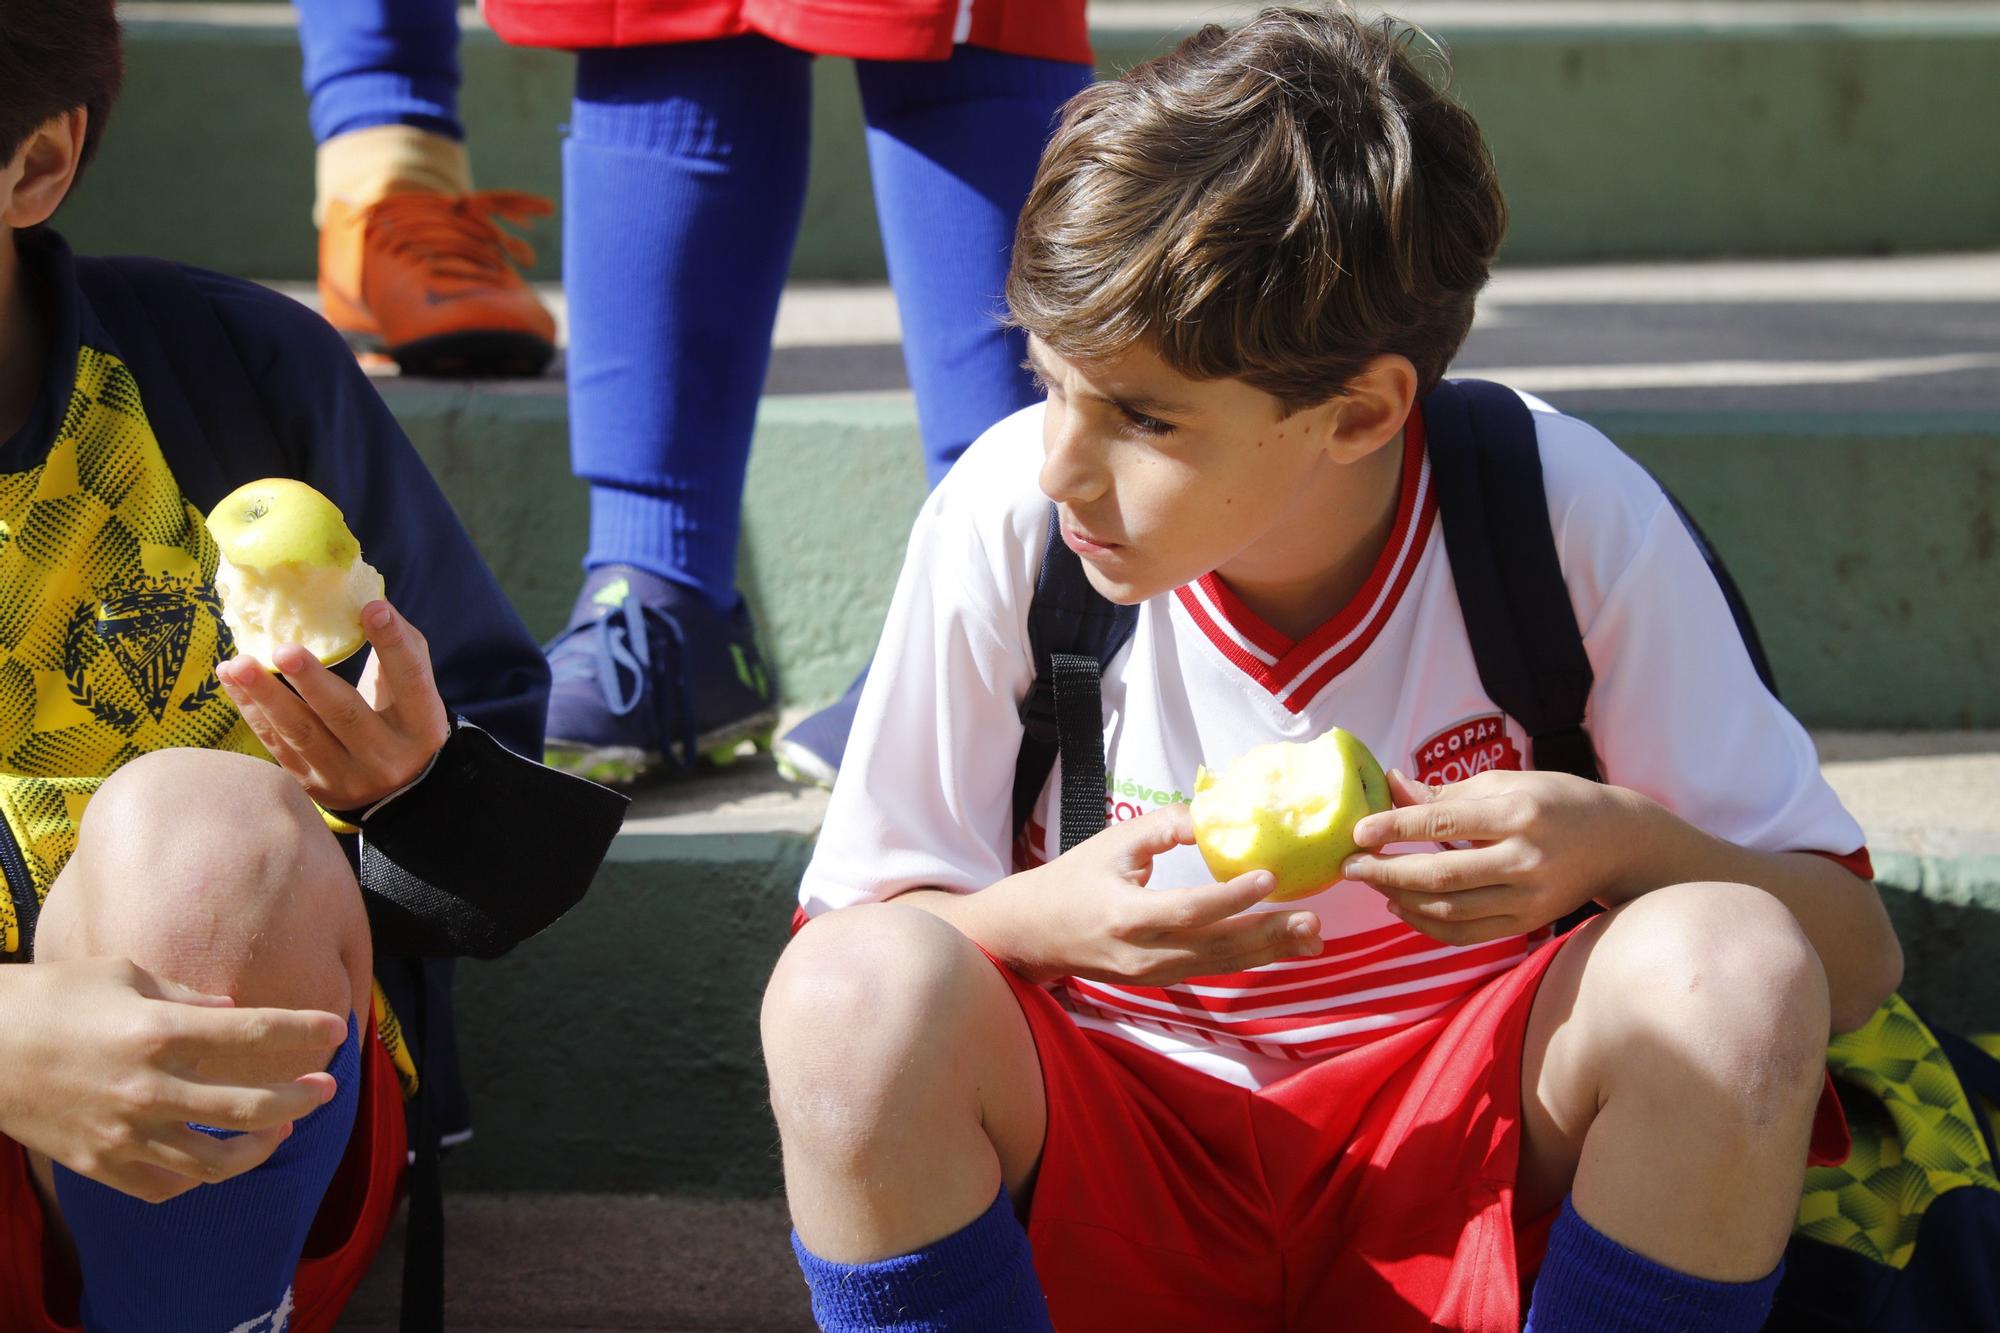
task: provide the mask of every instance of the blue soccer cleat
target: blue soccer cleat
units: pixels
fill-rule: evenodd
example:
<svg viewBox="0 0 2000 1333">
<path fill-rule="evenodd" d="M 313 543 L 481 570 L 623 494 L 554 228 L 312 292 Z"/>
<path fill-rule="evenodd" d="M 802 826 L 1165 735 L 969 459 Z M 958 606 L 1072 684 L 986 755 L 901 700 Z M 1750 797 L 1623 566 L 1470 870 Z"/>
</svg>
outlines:
<svg viewBox="0 0 2000 1333">
<path fill-rule="evenodd" d="M 567 627 L 545 648 L 553 677 L 545 745 L 546 763 L 601 783 L 625 784 L 663 767 L 687 772 L 703 762 L 718 766 L 732 761 L 744 740 L 769 750 L 778 715 L 776 675 L 761 653 L 747 606 L 740 598 L 732 612 L 721 613 L 697 590 L 628 565 L 608 565 L 589 572 Z"/>
</svg>

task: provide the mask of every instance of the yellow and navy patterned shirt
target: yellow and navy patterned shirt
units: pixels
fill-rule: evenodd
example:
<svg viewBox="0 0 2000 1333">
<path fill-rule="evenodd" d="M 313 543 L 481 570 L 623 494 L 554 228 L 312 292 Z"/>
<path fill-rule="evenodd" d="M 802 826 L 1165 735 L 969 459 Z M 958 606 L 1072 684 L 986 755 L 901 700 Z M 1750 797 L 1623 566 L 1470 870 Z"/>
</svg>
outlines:
<svg viewBox="0 0 2000 1333">
<path fill-rule="evenodd" d="M 212 675 L 216 662 L 234 652 L 212 583 L 217 554 L 201 517 L 237 485 L 268 476 L 296 476 L 330 497 L 344 512 L 402 611 L 427 637 L 437 686 L 451 714 L 478 725 L 516 753 L 539 756 L 548 684 L 547 664 L 415 451 L 336 333 L 304 306 L 250 283 L 154 260 L 75 258 L 55 233 L 43 227 L 14 234 L 25 281 L 52 332 L 43 382 L 28 421 L 0 445 L 0 872 L 0 962 L 28 960 L 39 906 L 76 844 L 79 821 L 97 786 L 129 759 L 159 748 L 188 746 L 263 753 Z M 427 988 L 431 1024 L 450 1022 L 444 974 L 412 960 L 378 959 L 378 976 L 399 1005 L 417 984 Z M 451 1043 L 442 1043 L 429 1074 L 445 1088 L 438 1114 L 444 1130 L 463 1127 Z M 452 827 L 434 831 L 447 850 Z"/>
<path fill-rule="evenodd" d="M 139 754 L 170 747 L 201 747 L 262 755 L 264 751 L 220 689 L 213 668 L 234 651 L 213 584 L 218 553 L 198 511 L 185 499 L 168 468 L 128 366 L 105 350 L 79 347 L 71 393 L 50 448 L 34 466 L 0 475 L 0 818 L 0 859 L 11 891 L 0 907 L 0 952 L 19 957 L 25 941 L 17 901 L 30 891 L 41 900 L 74 850 L 83 809 L 105 777 Z"/>
</svg>

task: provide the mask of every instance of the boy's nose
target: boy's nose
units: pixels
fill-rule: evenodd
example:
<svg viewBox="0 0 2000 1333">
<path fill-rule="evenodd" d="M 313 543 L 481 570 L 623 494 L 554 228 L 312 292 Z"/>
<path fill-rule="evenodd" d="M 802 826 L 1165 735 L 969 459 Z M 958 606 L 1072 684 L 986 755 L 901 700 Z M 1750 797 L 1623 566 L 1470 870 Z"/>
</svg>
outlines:
<svg viewBox="0 0 2000 1333">
<path fill-rule="evenodd" d="M 1086 503 L 1102 495 L 1108 483 L 1101 447 L 1091 436 L 1081 415 L 1052 400 L 1047 404 L 1044 431 L 1045 459 L 1038 479 L 1041 491 L 1052 501 L 1071 504 Z"/>
</svg>

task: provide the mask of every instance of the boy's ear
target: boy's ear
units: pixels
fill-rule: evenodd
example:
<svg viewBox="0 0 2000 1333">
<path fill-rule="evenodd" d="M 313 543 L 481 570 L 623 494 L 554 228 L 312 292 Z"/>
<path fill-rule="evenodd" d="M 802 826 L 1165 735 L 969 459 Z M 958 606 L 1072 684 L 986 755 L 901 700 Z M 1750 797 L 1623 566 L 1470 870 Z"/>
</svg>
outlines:
<svg viewBox="0 0 2000 1333">
<path fill-rule="evenodd" d="M 1347 383 L 1346 391 L 1327 405 L 1333 409 L 1327 452 L 1338 463 L 1356 462 L 1398 438 L 1416 398 L 1417 374 L 1412 363 L 1402 355 L 1384 354 L 1371 359 L 1360 373 Z"/>
<path fill-rule="evenodd" d="M 0 196 L 0 222 L 17 229 L 33 226 L 47 220 L 66 196 L 75 177 L 83 149 L 88 118 L 87 110 L 80 106 L 51 118 L 32 133 L 0 174 L 6 192 Z"/>
</svg>

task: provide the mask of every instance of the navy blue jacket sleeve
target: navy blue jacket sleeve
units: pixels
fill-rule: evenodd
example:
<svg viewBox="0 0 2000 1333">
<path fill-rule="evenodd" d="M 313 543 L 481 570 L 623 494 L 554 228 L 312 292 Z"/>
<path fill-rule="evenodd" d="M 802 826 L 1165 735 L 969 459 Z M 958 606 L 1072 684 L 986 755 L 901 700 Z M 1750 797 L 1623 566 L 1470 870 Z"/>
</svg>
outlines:
<svg viewBox="0 0 2000 1333">
<path fill-rule="evenodd" d="M 549 685 L 546 661 L 405 434 L 338 334 L 318 316 L 287 297 L 235 279 L 191 271 L 239 355 L 293 476 L 315 486 L 343 511 L 368 560 L 384 574 L 388 598 L 428 639 L 437 686 L 451 715 L 472 721 L 519 755 L 540 759 Z"/>
</svg>

